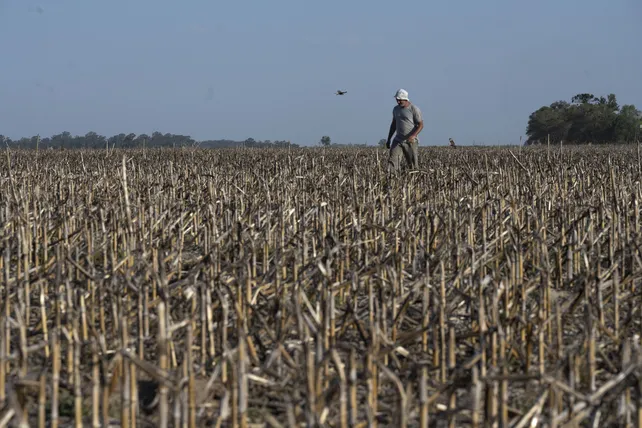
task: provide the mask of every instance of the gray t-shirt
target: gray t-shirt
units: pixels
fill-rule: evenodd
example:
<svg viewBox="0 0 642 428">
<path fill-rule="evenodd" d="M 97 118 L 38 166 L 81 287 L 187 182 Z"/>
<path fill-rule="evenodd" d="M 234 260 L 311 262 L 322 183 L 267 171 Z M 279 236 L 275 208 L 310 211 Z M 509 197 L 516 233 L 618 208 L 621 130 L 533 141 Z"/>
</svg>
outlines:
<svg viewBox="0 0 642 428">
<path fill-rule="evenodd" d="M 396 122 L 396 133 L 394 141 L 400 142 L 406 139 L 407 137 L 412 131 L 422 120 L 422 114 L 419 108 L 415 105 L 411 103 L 405 108 L 398 105 L 393 108 L 393 117 Z"/>
</svg>

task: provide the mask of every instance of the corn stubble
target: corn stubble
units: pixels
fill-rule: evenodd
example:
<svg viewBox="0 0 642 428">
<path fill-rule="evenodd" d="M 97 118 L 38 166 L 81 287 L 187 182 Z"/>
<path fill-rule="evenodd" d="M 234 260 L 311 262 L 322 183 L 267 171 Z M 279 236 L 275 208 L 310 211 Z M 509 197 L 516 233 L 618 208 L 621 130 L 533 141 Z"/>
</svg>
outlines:
<svg viewBox="0 0 642 428">
<path fill-rule="evenodd" d="M 422 170 L 387 182 L 383 154 L 373 149 L 219 150 L 179 149 L 45 152 L 6 150 L 2 160 L 1 193 L 0 426 L 244 427 L 257 426 L 408 426 L 487 427 L 642 426 L 642 355 L 640 351 L 642 262 L 639 211 L 641 175 L 634 147 L 566 147 L 562 149 L 426 148 L 421 153 Z"/>
</svg>

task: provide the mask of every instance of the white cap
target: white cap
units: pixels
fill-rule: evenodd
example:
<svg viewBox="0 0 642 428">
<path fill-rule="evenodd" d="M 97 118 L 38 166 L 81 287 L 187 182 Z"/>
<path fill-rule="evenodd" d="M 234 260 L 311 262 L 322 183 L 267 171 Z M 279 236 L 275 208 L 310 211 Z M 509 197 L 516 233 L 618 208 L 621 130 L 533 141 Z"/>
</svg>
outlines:
<svg viewBox="0 0 642 428">
<path fill-rule="evenodd" d="M 398 100 L 408 100 L 408 93 L 407 91 L 403 89 L 400 89 L 396 92 L 395 97 Z"/>
</svg>

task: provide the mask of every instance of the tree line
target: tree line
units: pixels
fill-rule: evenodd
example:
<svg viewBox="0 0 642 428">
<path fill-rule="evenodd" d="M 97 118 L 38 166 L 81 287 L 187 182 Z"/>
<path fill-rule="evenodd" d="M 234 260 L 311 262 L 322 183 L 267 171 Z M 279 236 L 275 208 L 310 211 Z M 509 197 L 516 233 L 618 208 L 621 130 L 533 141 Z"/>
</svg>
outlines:
<svg viewBox="0 0 642 428">
<path fill-rule="evenodd" d="M 299 146 L 288 141 L 274 141 L 268 140 L 260 141 L 250 138 L 243 141 L 238 141 L 226 139 L 197 141 L 188 135 L 154 132 L 150 135 L 146 134 L 122 133 L 109 137 L 100 135 L 95 132 L 89 132 L 83 136 L 79 135 L 74 135 L 66 131 L 49 137 L 41 138 L 40 136 L 26 137 L 16 140 L 0 135 L 0 142 L 6 147 L 33 149 L 69 149 L 88 148 L 93 149 L 110 148 L 132 148 L 189 147 L 216 148 L 243 147 L 273 148 L 284 147 L 290 147 L 294 148 Z"/>
<path fill-rule="evenodd" d="M 299 144 L 284 140 L 257 140 L 250 138 L 240 141 L 227 139 L 209 140 L 198 141 L 187 135 L 154 132 L 150 135 L 146 134 L 122 133 L 109 137 L 100 135 L 95 132 L 89 132 L 83 136 L 79 135 L 74 135 L 66 131 L 49 137 L 42 138 L 38 135 L 31 137 L 25 137 L 15 140 L 0 134 L 0 143 L 5 147 L 31 149 L 72 149 L 85 148 L 89 149 L 138 148 L 185 147 L 216 148 L 232 148 L 236 147 L 259 148 L 300 148 Z M 332 143 L 330 137 L 324 135 L 318 144 L 327 147 L 366 147 L 368 144 L 340 144 Z"/>
<path fill-rule="evenodd" d="M 582 93 L 572 97 L 570 103 L 564 100 L 556 101 L 548 106 L 542 106 L 529 116 L 526 132 L 528 138 L 525 144 L 545 144 L 549 141 L 556 144 L 562 142 L 572 144 L 585 144 L 628 143 L 636 141 L 640 135 L 642 124 L 642 113 L 632 104 L 619 106 L 615 94 L 599 97 L 589 93 Z"/>
</svg>

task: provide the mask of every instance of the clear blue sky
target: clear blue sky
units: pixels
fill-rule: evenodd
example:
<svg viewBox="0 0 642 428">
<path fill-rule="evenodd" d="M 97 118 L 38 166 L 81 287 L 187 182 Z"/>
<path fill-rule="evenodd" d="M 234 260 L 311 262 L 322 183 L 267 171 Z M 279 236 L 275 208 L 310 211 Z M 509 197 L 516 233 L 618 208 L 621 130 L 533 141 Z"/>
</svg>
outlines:
<svg viewBox="0 0 642 428">
<path fill-rule="evenodd" d="M 490 0 L 319 1 L 103 0 L 0 0 L 0 133 L 13 138 L 36 135 L 47 136 L 64 131 L 80 136 L 92 130 L 107 136 L 122 132 L 149 133 L 155 131 L 186 134 L 196 139 L 287 140 L 304 145 L 315 144 L 326 134 L 336 143 L 375 143 L 387 135 L 396 90 L 402 86 L 424 113 L 425 127 L 420 137 L 422 145 L 445 145 L 449 136 L 459 144 L 517 143 L 524 133 L 529 114 L 542 105 L 583 92 L 605 95 L 615 93 L 620 104 L 632 103 L 642 110 L 642 3 L 638 0 L 542 0 L 538 1 Z M 344 97 L 333 95 L 338 88 L 349 91 Z"/>
</svg>

